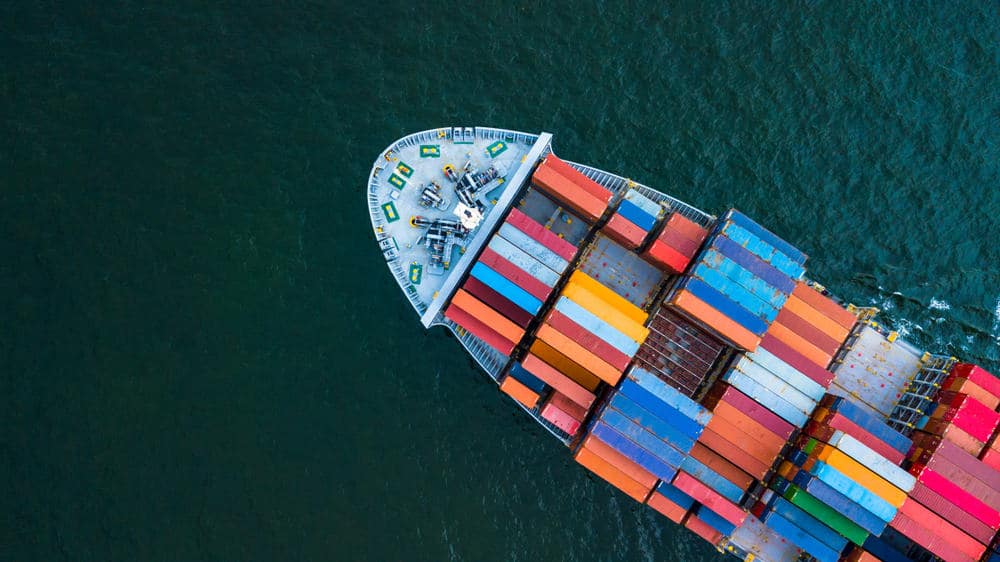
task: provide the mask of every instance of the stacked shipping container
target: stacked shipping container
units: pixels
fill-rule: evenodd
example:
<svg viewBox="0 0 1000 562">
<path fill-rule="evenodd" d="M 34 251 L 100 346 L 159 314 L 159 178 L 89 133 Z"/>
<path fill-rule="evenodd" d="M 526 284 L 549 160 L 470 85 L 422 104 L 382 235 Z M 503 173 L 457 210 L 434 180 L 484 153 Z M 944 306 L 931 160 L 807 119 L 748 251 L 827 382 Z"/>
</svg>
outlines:
<svg viewBox="0 0 1000 562">
<path fill-rule="evenodd" d="M 676 212 L 669 217 L 660 233 L 642 254 L 645 259 L 671 274 L 681 274 L 686 270 L 689 264 L 698 251 L 708 234 L 707 230 Z"/>
<path fill-rule="evenodd" d="M 636 355 L 637 364 L 668 382 L 678 390 L 688 396 L 694 396 L 704 380 L 709 374 L 725 349 L 724 345 L 707 331 L 667 307 L 660 307 L 653 315 L 649 324 L 650 333 Z"/>
<path fill-rule="evenodd" d="M 710 327 L 738 347 L 750 351 L 755 350 L 795 287 L 795 283 L 803 274 L 806 255 L 736 210 L 731 210 L 717 226 L 707 245 L 699 255 L 687 278 L 676 287 L 670 299 L 671 304 L 689 316 Z"/>
<path fill-rule="evenodd" d="M 619 205 L 617 210 L 611 217 L 602 229 L 604 233 L 628 249 L 633 250 L 641 247 L 649 233 L 654 228 L 662 213 L 663 209 L 659 204 L 649 199 L 633 189 L 628 189 Z"/>
<path fill-rule="evenodd" d="M 595 222 L 602 217 L 611 199 L 613 194 L 553 154 L 549 154 L 545 159 L 536 169 L 532 177 L 532 183 L 561 203 L 591 222 Z"/>
</svg>

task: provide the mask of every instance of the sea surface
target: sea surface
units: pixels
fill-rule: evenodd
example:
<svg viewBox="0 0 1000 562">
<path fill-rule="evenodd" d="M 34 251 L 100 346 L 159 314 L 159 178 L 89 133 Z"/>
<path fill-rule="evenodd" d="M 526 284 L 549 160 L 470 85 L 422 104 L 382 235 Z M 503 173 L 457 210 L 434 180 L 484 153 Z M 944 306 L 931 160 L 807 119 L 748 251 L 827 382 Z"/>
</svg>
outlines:
<svg viewBox="0 0 1000 562">
<path fill-rule="evenodd" d="M 637 179 L 714 213 L 735 205 L 809 253 L 809 273 L 848 301 L 882 308 L 884 323 L 921 347 L 1000 369 L 1000 11 L 996 2 L 602 2 L 595 3 L 503 2 L 15 2 L 0 3 L 0 533 L 0 559 L 24 561 L 461 560 L 465 561 L 606 560 L 691 561 L 721 559 L 707 544 L 591 477 L 547 434 L 502 395 L 442 328 L 425 332 L 386 269 L 371 233 L 364 195 L 369 168 L 385 147 L 407 133 L 441 126 L 486 125 L 554 134 L 558 154 Z"/>
</svg>

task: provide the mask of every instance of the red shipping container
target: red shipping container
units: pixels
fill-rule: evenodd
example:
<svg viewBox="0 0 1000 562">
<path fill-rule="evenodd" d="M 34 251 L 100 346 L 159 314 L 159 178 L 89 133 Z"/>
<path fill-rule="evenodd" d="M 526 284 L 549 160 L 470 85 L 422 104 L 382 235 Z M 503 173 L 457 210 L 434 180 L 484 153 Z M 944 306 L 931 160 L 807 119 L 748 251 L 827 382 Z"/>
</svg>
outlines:
<svg viewBox="0 0 1000 562">
<path fill-rule="evenodd" d="M 946 459 L 960 469 L 966 472 L 975 478 L 985 483 L 992 489 L 1000 491 L 1000 472 L 986 465 L 956 445 L 946 440 L 934 440 L 938 441 L 935 448 L 937 453 L 927 458 L 916 461 L 921 464 L 925 464 L 930 468 L 935 469 L 936 458 Z"/>
<path fill-rule="evenodd" d="M 462 288 L 522 328 L 526 328 L 534 316 L 529 312 L 523 309 L 474 277 L 469 277 Z"/>
<path fill-rule="evenodd" d="M 958 550 L 963 554 L 974 560 L 979 558 L 985 552 L 985 546 L 911 498 L 907 498 L 901 506 L 897 515 L 902 514 L 909 518 L 932 534 Z"/>
<path fill-rule="evenodd" d="M 680 233 L 686 237 L 700 245 L 707 236 L 708 233 L 706 229 L 689 219 L 675 212 L 667 220 L 664 229 L 670 229 Z"/>
<path fill-rule="evenodd" d="M 828 370 L 823 366 L 817 364 L 783 342 L 768 334 L 763 337 L 760 344 L 763 348 L 801 372 L 825 388 L 828 388 L 834 377 L 833 373 Z"/>
<path fill-rule="evenodd" d="M 950 375 L 942 382 L 942 389 L 944 390 L 966 394 L 975 398 L 992 410 L 996 410 L 1000 403 L 1000 397 L 995 396 L 981 386 L 966 378 Z"/>
<path fill-rule="evenodd" d="M 543 164 L 537 167 L 532 177 L 532 183 L 556 199 L 563 205 L 567 206 L 579 214 L 588 221 L 593 222 L 602 216 L 607 207 L 607 203 L 591 195 L 578 185 L 547 166 Z"/>
<path fill-rule="evenodd" d="M 680 231 L 668 224 L 663 229 L 657 239 L 675 250 L 686 257 L 693 257 L 697 252 L 700 246 L 700 241 L 693 240 Z"/>
<path fill-rule="evenodd" d="M 787 309 L 788 308 L 782 308 L 775 320 L 806 340 L 813 345 L 822 351 L 830 355 L 834 355 L 840 347 L 840 342 L 831 337 L 818 328 Z"/>
<path fill-rule="evenodd" d="M 977 498 L 954 483 L 949 481 L 932 470 L 917 466 L 911 467 L 911 473 L 917 476 L 918 481 L 924 484 L 929 488 L 948 499 L 961 509 L 982 522 L 995 531 L 1000 527 L 1000 512 L 990 507 Z"/>
<path fill-rule="evenodd" d="M 685 271 L 690 262 L 690 258 L 682 254 L 659 240 L 655 240 L 650 246 L 642 255 L 646 260 L 652 263 L 665 271 L 675 274 L 680 274 Z"/>
<path fill-rule="evenodd" d="M 833 430 L 839 430 L 854 438 L 897 465 L 901 465 L 905 455 L 899 451 L 837 412 L 832 415 L 827 415 L 825 419 L 814 422 L 819 426 L 826 426 L 830 431 L 820 430 L 824 441 L 831 438 Z"/>
<path fill-rule="evenodd" d="M 1000 470 L 1000 451 L 992 448 L 984 448 L 980 455 L 981 461 L 986 465 L 996 470 Z"/>
<path fill-rule="evenodd" d="M 947 541 L 935 535 L 923 526 L 904 514 L 898 513 L 889 525 L 916 543 L 947 562 L 976 562 L 976 558 L 968 557 L 957 548 L 948 544 Z"/>
<path fill-rule="evenodd" d="M 547 402 L 569 415 L 578 422 L 583 422 L 588 410 L 573 401 L 566 396 L 558 392 L 553 392 Z"/>
<path fill-rule="evenodd" d="M 829 318 L 833 320 L 844 328 L 851 329 L 857 321 L 856 315 L 850 312 L 829 298 L 823 295 L 803 282 L 798 282 L 792 294 Z"/>
<path fill-rule="evenodd" d="M 603 187 L 553 154 L 550 153 L 545 159 L 542 165 L 547 166 L 577 185 L 590 195 L 600 200 L 606 204 L 611 200 L 613 194 Z"/>
<path fill-rule="evenodd" d="M 977 440 L 985 443 L 993 434 L 1000 421 L 1000 415 L 977 400 L 964 394 L 949 392 L 940 392 L 939 401 L 943 404 L 949 404 L 949 408 L 938 407 L 933 416 L 938 419 L 951 422 L 964 430 Z"/>
<path fill-rule="evenodd" d="M 480 262 L 491 268 L 504 277 L 536 298 L 544 302 L 551 293 L 552 289 L 493 250 L 487 247 L 480 256 Z"/>
<path fill-rule="evenodd" d="M 718 544 L 723 535 L 692 513 L 687 516 L 684 526 L 714 546 Z"/>
<path fill-rule="evenodd" d="M 768 428 L 772 432 L 787 440 L 795 428 L 794 426 L 780 417 L 776 414 L 730 385 L 718 382 L 711 394 L 730 404 Z"/>
<path fill-rule="evenodd" d="M 681 524 L 685 515 L 687 514 L 687 510 L 664 496 L 654 491 L 647 500 L 647 504 L 655 510 L 677 524 Z"/>
<path fill-rule="evenodd" d="M 948 440 L 957 445 L 970 454 L 978 456 L 984 447 L 984 443 L 972 436 L 962 428 L 950 422 L 931 418 L 925 425 L 922 431 L 940 436 Z"/>
<path fill-rule="evenodd" d="M 452 304 L 445 311 L 444 315 L 470 333 L 479 338 L 489 346 L 506 355 L 510 355 L 514 348 L 515 344 L 501 335 L 497 332 L 456 305 Z"/>
<path fill-rule="evenodd" d="M 996 397 L 1000 397 L 1000 379 L 979 366 L 967 363 L 959 363 L 953 366 L 950 374 L 957 377 L 962 377 L 972 381 Z"/>
<path fill-rule="evenodd" d="M 623 371 L 632 359 L 596 335 L 582 327 L 571 319 L 553 308 L 544 322 L 591 351 L 600 358 L 617 369 Z"/>
<path fill-rule="evenodd" d="M 575 435 L 580 427 L 580 422 L 567 413 L 557 407 L 550 402 L 543 406 L 541 413 L 541 417 L 554 425 L 563 431 L 570 435 Z"/>
<path fill-rule="evenodd" d="M 641 246 L 648 233 L 644 230 L 619 214 L 615 213 L 602 229 L 602 232 L 626 248 L 633 250 Z"/>
<path fill-rule="evenodd" d="M 589 408 L 595 400 L 595 395 L 561 372 L 533 354 L 529 353 L 521 362 L 522 367 L 554 389 L 567 397 L 584 408 Z"/>
<path fill-rule="evenodd" d="M 512 208 L 506 222 L 510 224 L 547 248 L 568 261 L 572 261 L 578 248 L 532 219 L 516 208 Z"/>
<path fill-rule="evenodd" d="M 673 485 L 720 516 L 734 525 L 740 526 L 747 516 L 747 512 L 743 511 L 739 506 L 731 502 L 690 475 L 679 470 L 673 481 Z"/>
<path fill-rule="evenodd" d="M 946 479 L 972 494 L 994 509 L 1000 510 L 1000 490 L 977 478 L 967 471 L 959 467 L 939 449 L 925 466 L 939 474 Z M 972 457 L 973 461 L 980 466 L 986 468 L 978 459 Z M 968 458 L 967 452 L 960 451 Z"/>
<path fill-rule="evenodd" d="M 918 481 L 910 493 L 910 497 L 916 500 L 945 519 L 951 522 L 983 544 L 989 544 L 995 533 L 986 525 L 922 483 Z"/>
<path fill-rule="evenodd" d="M 593 435 L 589 435 L 583 442 L 582 447 L 599 457 L 629 478 L 637 482 L 648 489 L 654 487 L 658 481 L 658 477 L 649 472 L 639 465 Z"/>
</svg>

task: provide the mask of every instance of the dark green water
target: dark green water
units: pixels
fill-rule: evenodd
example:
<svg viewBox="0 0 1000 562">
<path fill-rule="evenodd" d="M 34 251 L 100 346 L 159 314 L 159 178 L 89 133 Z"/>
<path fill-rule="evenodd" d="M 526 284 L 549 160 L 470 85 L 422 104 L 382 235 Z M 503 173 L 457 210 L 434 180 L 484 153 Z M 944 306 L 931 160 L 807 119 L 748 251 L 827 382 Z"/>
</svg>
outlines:
<svg viewBox="0 0 1000 562">
<path fill-rule="evenodd" d="M 920 346 L 1000 368 L 1000 17 L 996 3 L 801 4 L 601 4 L 573 9 L 488 1 L 460 9 L 397 3 L 253 7 L 100 2 L 68 8 L 59 3 L 0 3 L 0 207 L 0 514 L 0 560 L 709 560 L 719 557 L 702 542 L 591 478 L 486 379 L 443 331 L 424 332 L 388 274 L 372 238 L 364 198 L 365 177 L 382 148 L 405 133 L 439 126 L 479 124 L 554 133 L 558 154 L 636 178 L 715 213 L 735 205 L 809 252 L 811 274 L 854 303 L 879 305 Z"/>
</svg>

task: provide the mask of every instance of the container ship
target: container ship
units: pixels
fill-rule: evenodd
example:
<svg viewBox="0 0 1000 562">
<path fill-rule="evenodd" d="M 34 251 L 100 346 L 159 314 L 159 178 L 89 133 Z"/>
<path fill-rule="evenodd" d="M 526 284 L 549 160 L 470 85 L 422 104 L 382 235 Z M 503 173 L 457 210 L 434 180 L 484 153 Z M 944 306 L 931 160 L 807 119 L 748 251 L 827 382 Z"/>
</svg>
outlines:
<svg viewBox="0 0 1000 562">
<path fill-rule="evenodd" d="M 1000 526 L 1000 381 L 981 366 L 919 349 L 877 323 L 877 310 L 844 303 L 808 275 L 806 254 L 736 209 L 714 216 L 631 179 L 556 157 L 550 135 L 481 127 L 451 127 L 415 133 L 392 143 L 375 161 L 368 182 L 368 203 L 375 237 L 390 271 L 425 327 L 445 326 L 505 395 L 562 443 L 581 468 L 725 552 L 747 561 L 999 561 L 997 531 Z"/>
</svg>

